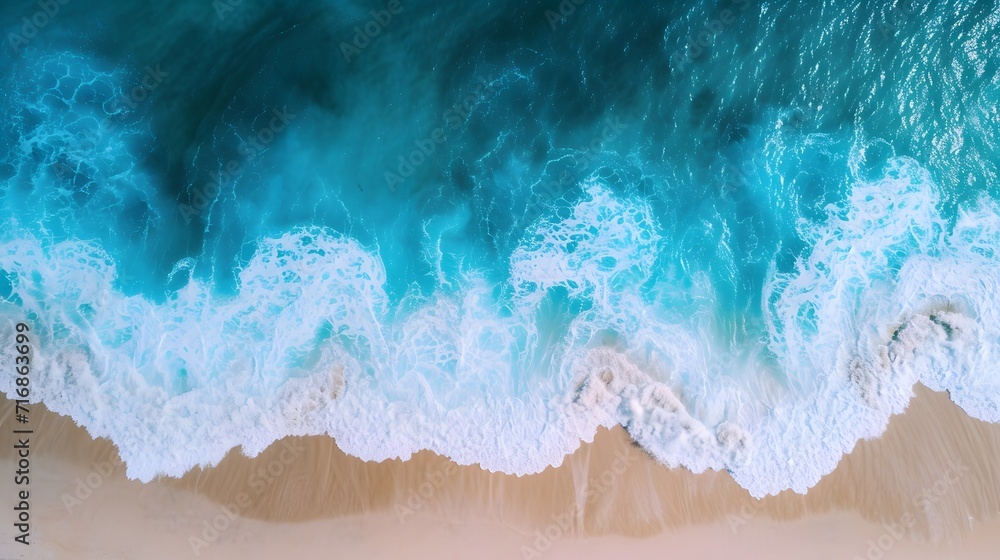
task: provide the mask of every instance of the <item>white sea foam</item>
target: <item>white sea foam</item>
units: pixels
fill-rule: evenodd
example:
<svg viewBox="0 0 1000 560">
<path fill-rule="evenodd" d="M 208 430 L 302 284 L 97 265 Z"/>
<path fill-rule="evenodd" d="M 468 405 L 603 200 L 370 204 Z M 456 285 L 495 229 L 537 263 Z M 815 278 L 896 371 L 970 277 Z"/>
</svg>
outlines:
<svg viewBox="0 0 1000 560">
<path fill-rule="evenodd" d="M 815 241 L 808 257 L 800 261 L 793 274 L 773 276 L 768 287 L 773 314 L 768 348 L 777 355 L 784 370 L 810 380 L 807 392 L 783 403 L 753 433 L 753 449 L 749 461 L 732 469 L 736 480 L 757 496 L 789 488 L 803 492 L 830 471 L 859 438 L 877 437 L 884 430 L 890 415 L 902 412 L 911 397 L 913 384 L 919 381 L 936 390 L 949 390 L 953 399 L 971 415 L 984 420 L 997 421 L 998 386 L 990 370 L 1000 337 L 997 328 L 997 225 L 1000 214 L 995 204 L 983 199 L 975 209 L 965 211 L 951 232 L 937 210 L 938 195 L 927 172 L 911 160 L 893 159 L 886 177 L 873 184 L 855 184 L 847 208 L 832 209 L 828 222 L 809 234 Z"/>
<path fill-rule="evenodd" d="M 218 462 L 235 445 L 253 456 L 284 435 L 330 434 L 346 452 L 368 460 L 404 457 L 428 448 L 463 463 L 515 474 L 533 473 L 560 462 L 601 426 L 623 425 L 642 447 L 669 466 L 727 470 L 757 497 L 789 488 L 802 492 L 826 475 L 859 438 L 880 435 L 890 415 L 904 410 L 916 381 L 949 393 L 973 417 L 1000 422 L 1000 381 L 991 373 L 1000 340 L 1000 309 L 997 301 L 1000 207 L 987 198 L 962 212 L 953 226 L 939 215 L 937 192 L 927 173 L 911 160 L 893 160 L 889 175 L 876 183 L 856 183 L 844 208 L 831 208 L 826 223 L 801 227 L 813 246 L 790 273 L 772 272 L 766 290 L 768 333 L 754 352 L 768 352 L 789 381 L 779 383 L 760 360 L 730 358 L 706 327 L 664 316 L 641 297 L 639 287 L 649 279 L 659 238 L 651 210 L 641 201 L 625 200 L 593 182 L 564 219 L 543 218 L 510 258 L 515 312 L 503 314 L 487 281 L 471 277 L 462 291 L 417 302 L 406 315 L 390 310 L 382 262 L 356 242 L 321 229 L 299 230 L 261 242 L 256 255 L 239 274 L 238 295 L 223 300 L 194 278 L 169 301 L 158 303 L 117 291 L 115 263 L 98 247 L 82 240 L 48 244 L 29 237 L 0 246 L 0 266 L 11 277 L 18 303 L 0 303 L 0 317 L 10 325 L 31 313 L 35 332 L 33 397 L 119 445 L 129 476 L 144 480 Z M 594 301 L 553 343 L 537 317 L 546 290 L 555 287 Z M 10 327 L 0 337 L 0 367 L 11 365 Z M 619 334 L 616 344 L 600 344 L 598 334 L 609 329 Z M 0 379 L 0 389 L 14 395 L 10 376 Z"/>
</svg>

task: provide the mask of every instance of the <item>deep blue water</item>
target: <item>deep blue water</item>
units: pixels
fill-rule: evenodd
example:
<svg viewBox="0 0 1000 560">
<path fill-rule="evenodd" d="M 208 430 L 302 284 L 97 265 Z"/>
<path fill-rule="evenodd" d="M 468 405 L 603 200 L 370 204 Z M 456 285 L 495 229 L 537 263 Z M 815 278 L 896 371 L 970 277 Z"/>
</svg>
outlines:
<svg viewBox="0 0 1000 560">
<path fill-rule="evenodd" d="M 908 403 L 915 381 L 949 393 L 972 416 L 999 422 L 1000 278 L 998 7 L 997 2 L 596 2 L 295 2 L 69 2 L 46 14 L 38 4 L 16 3 L 2 7 L 0 201 L 0 363 L 10 363 L 14 323 L 26 320 L 37 334 L 34 398 L 116 442 L 134 478 L 180 474 L 241 444 L 251 454 L 286 434 L 330 433 L 346 451 L 366 459 L 397 458 L 427 447 L 465 463 L 521 474 L 557 464 L 600 426 L 624 425 L 639 444 L 668 466 L 727 469 L 755 495 L 812 486 L 859 438 L 874 436 Z"/>
</svg>

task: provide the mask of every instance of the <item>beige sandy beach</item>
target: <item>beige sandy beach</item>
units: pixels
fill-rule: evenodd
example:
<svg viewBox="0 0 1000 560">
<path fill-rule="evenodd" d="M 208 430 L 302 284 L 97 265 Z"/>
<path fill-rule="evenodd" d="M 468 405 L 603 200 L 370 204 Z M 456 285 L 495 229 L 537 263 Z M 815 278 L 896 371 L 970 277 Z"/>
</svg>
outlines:
<svg viewBox="0 0 1000 560">
<path fill-rule="evenodd" d="M 0 450 L 0 490 L 7 520 L 0 524 L 0 558 L 170 558 L 498 558 L 728 558 L 996 558 L 1000 547 L 1000 427 L 971 419 L 944 395 L 920 387 L 906 414 L 894 417 L 882 438 L 862 442 L 806 496 L 789 492 L 757 502 L 725 473 L 697 473 L 667 469 L 633 446 L 623 430 L 602 431 L 593 443 L 583 445 L 558 468 L 522 478 L 487 472 L 425 452 L 406 462 L 367 463 L 342 453 L 329 437 L 285 438 L 252 460 L 233 450 L 219 466 L 145 484 L 128 480 L 111 442 L 93 439 L 69 419 L 34 406 L 32 412 L 31 546 L 14 543 L 15 468 L 12 442 Z M 4 398 L 0 410 L 7 439 L 10 435 L 12 403 Z"/>
</svg>

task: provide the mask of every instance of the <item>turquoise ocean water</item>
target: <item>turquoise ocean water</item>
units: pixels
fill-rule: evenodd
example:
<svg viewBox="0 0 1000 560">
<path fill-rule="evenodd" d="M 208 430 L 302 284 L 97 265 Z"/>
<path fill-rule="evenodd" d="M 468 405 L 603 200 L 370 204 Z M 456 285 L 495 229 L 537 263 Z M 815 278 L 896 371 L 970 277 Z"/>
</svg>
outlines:
<svg viewBox="0 0 1000 560">
<path fill-rule="evenodd" d="M 641 447 L 670 467 L 725 469 L 756 496 L 815 485 L 860 438 L 881 434 L 890 415 L 904 410 L 916 381 L 942 391 L 977 419 L 1000 422 L 1000 73 L 1000 6 L 995 2 L 597 2 L 273 2 L 244 0 L 148 2 L 69 0 L 64 4 L 5 3 L 0 11 L 4 39 L 0 79 L 0 364 L 6 372 L 14 359 L 14 325 L 24 320 L 34 331 L 32 397 L 118 445 L 131 477 L 143 480 L 217 462 L 235 445 L 254 455 L 283 435 L 328 434 L 349 454 L 376 461 L 427 449 L 493 470 L 526 475 L 559 463 L 601 426 L 623 425 Z M 0 389 L 14 397 L 14 376 L 1 375 Z"/>
</svg>

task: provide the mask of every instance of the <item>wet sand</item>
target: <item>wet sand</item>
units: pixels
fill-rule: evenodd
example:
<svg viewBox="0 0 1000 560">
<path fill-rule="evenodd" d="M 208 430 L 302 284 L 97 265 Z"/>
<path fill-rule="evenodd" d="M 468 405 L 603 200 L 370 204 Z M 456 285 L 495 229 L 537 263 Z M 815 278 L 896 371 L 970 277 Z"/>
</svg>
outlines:
<svg viewBox="0 0 1000 560">
<path fill-rule="evenodd" d="M 32 407 L 31 547 L 14 544 L 13 505 L 16 490 L 11 476 L 0 476 L 0 501 L 10 520 L 0 524 L 0 558 L 327 558 L 604 558 L 623 553 L 638 557 L 660 557 L 668 549 L 681 558 L 994 558 L 1000 545 L 1000 427 L 971 419 L 944 395 L 920 387 L 907 412 L 893 418 L 886 433 L 878 439 L 860 442 L 835 470 L 804 496 L 789 492 L 755 501 L 724 472 L 693 473 L 667 469 L 632 445 L 623 429 L 601 431 L 593 443 L 585 443 L 559 467 L 521 478 L 456 464 L 426 451 L 407 461 L 365 462 L 343 454 L 329 437 L 284 438 L 253 459 L 234 450 L 216 467 L 194 470 L 181 479 L 162 478 L 147 484 L 127 480 L 113 445 L 38 405 Z M 14 474 L 13 444 L 0 447 L 0 471 Z M 0 411 L 6 437 L 10 438 L 12 402 L 2 399 Z"/>
</svg>

